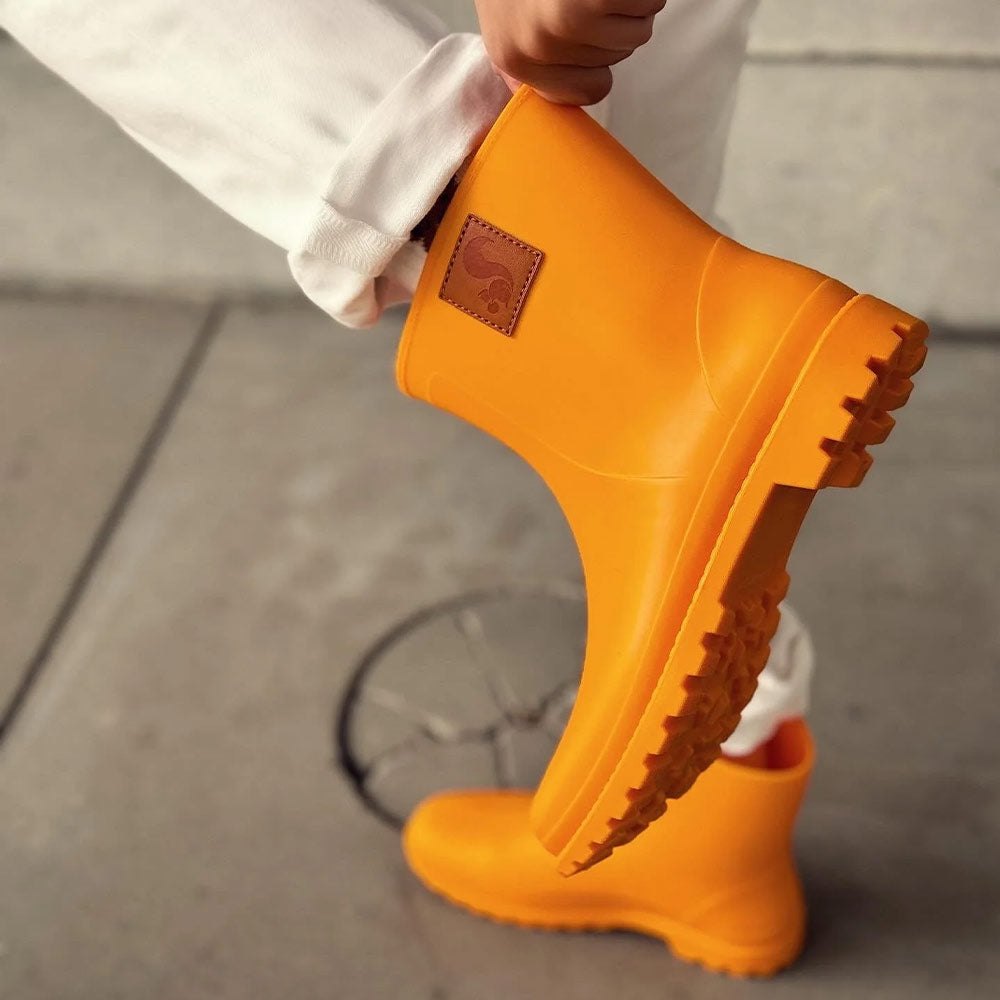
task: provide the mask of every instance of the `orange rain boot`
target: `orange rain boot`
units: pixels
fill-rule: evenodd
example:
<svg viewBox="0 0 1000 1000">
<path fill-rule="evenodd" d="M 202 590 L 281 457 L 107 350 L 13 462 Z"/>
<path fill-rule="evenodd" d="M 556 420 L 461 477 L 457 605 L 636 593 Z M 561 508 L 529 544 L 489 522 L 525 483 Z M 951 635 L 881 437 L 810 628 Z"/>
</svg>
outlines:
<svg viewBox="0 0 1000 1000">
<path fill-rule="evenodd" d="M 552 105 L 523 87 L 510 102 L 467 170 L 435 237 L 403 333 L 396 370 L 401 390 L 467 419 L 504 442 L 532 465 L 556 496 L 576 537 L 585 574 L 589 624 L 585 662 L 576 706 L 532 805 L 532 829 L 568 875 L 600 860 L 640 832 L 715 759 L 751 696 L 777 623 L 788 554 L 815 492 L 823 486 L 857 486 L 871 462 L 865 447 L 884 440 L 924 358 L 925 324 L 900 310 L 801 266 L 753 252 L 720 235 L 683 206 L 582 110 Z"/>
<path fill-rule="evenodd" d="M 784 724 L 767 747 L 767 769 L 758 769 L 726 759 L 718 760 L 661 824 L 603 864 L 568 881 L 556 874 L 549 856 L 530 832 L 528 818 L 530 795 L 526 792 L 496 791 L 454 792 L 433 797 L 417 807 L 404 832 L 404 849 L 411 869 L 427 887 L 469 910 L 506 922 L 551 929 L 628 929 L 662 938 L 678 957 L 736 975 L 770 975 L 792 962 L 802 947 L 806 912 L 791 850 L 791 833 L 812 765 L 813 749 L 807 726 L 799 721 Z"/>
</svg>

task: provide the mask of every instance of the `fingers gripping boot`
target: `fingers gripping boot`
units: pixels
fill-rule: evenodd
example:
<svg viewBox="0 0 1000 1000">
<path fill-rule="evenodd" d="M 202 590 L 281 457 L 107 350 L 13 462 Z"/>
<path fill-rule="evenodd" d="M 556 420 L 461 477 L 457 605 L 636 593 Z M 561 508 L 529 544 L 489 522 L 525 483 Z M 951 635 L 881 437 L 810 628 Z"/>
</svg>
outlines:
<svg viewBox="0 0 1000 1000">
<path fill-rule="evenodd" d="M 870 464 L 865 446 L 883 440 L 923 358 L 926 328 L 919 320 L 806 268 L 755 253 L 721 236 L 684 207 L 583 111 L 550 105 L 523 88 L 511 101 L 468 169 L 434 241 L 404 329 L 396 372 L 403 391 L 461 416 L 507 444 L 538 470 L 566 514 L 580 551 L 589 603 L 587 649 L 577 704 L 532 806 L 532 828 L 566 875 L 586 868 L 638 834 L 711 763 L 734 728 L 765 662 L 787 582 L 784 563 L 814 494 L 822 485 L 857 485 Z"/>
</svg>

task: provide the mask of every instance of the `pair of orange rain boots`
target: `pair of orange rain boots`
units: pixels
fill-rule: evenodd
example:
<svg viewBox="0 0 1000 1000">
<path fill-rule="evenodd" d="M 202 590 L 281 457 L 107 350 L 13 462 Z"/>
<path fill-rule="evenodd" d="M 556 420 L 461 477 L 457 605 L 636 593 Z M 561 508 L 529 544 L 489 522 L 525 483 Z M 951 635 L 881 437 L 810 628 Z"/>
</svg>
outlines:
<svg viewBox="0 0 1000 1000">
<path fill-rule="evenodd" d="M 826 486 L 858 486 L 870 463 L 867 447 L 885 440 L 926 353 L 924 322 L 808 268 L 753 252 L 716 232 L 680 203 L 582 110 L 553 106 L 523 87 L 511 100 L 467 170 L 431 246 L 400 344 L 396 374 L 402 391 L 458 415 L 501 440 L 531 464 L 556 496 L 579 546 L 587 591 L 589 636 L 578 698 L 563 736 L 533 799 L 506 803 L 503 821 L 530 829 L 564 876 L 582 872 L 637 836 L 715 760 L 753 691 L 778 621 L 789 551 L 816 492 Z"/>
</svg>

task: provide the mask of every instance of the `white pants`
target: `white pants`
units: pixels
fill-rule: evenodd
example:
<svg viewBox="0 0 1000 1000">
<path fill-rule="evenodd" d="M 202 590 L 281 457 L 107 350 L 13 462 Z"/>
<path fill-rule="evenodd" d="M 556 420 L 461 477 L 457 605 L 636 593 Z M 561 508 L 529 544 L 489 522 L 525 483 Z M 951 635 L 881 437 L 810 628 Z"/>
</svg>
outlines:
<svg viewBox="0 0 1000 1000">
<path fill-rule="evenodd" d="M 216 0 L 206 4 L 175 0 L 0 0 L 0 24 L 35 55 L 113 117 L 137 142 L 231 215 L 287 250 L 291 271 L 307 296 L 339 322 L 358 327 L 372 325 L 387 306 L 410 298 L 425 256 L 408 235 L 495 120 L 510 94 L 491 67 L 479 35 L 451 33 L 431 14 L 406 0 Z M 758 0 L 668 0 L 650 43 L 616 68 L 613 93 L 594 115 L 681 199 L 704 217 L 712 214 L 750 15 Z M 769 736 L 781 719 L 804 711 L 811 657 L 808 639 L 794 619 L 787 618 L 755 699 L 726 750 L 745 754 Z"/>
</svg>

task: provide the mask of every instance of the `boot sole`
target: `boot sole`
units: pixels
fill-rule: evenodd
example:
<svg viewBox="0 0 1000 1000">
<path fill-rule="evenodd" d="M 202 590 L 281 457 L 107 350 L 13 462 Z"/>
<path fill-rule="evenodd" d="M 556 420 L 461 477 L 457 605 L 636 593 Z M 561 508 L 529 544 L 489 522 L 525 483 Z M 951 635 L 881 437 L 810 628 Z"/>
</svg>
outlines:
<svg viewBox="0 0 1000 1000">
<path fill-rule="evenodd" d="M 759 978 L 770 977 L 791 965 L 800 954 L 804 944 L 804 927 L 775 940 L 751 946 L 743 946 L 723 941 L 658 914 L 610 907 L 576 908 L 556 914 L 544 909 L 489 900 L 475 903 L 456 897 L 414 869 L 415 873 L 426 888 L 451 904 L 473 915 L 520 928 L 559 932 L 596 932 L 629 931 L 662 940 L 674 957 L 710 971 L 740 978 Z"/>
<path fill-rule="evenodd" d="M 608 857 L 613 849 L 632 840 L 665 811 L 667 799 L 680 797 L 719 754 L 753 692 L 779 621 L 778 605 L 788 589 L 787 560 L 803 520 L 819 488 L 859 486 L 872 463 L 866 447 L 885 441 L 895 422 L 889 413 L 905 404 L 926 354 L 927 324 L 878 299 L 857 295 L 820 331 L 810 354 L 735 498 L 655 688 L 623 754 L 585 818 L 558 851 L 559 872 L 570 876 Z M 679 709 L 676 693 L 683 692 Z"/>
</svg>

